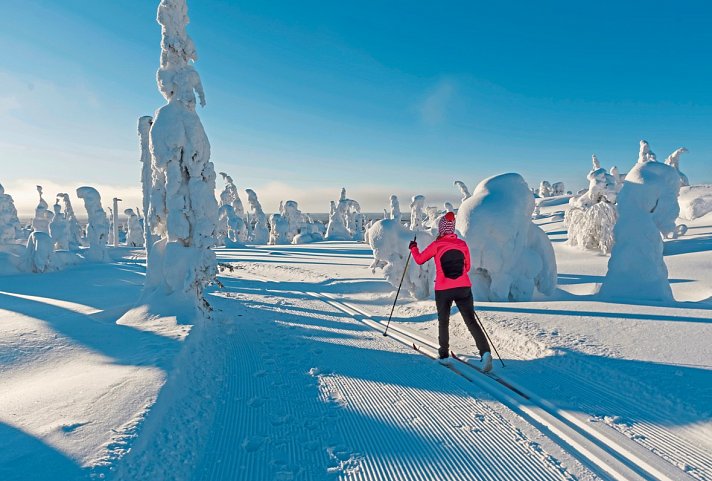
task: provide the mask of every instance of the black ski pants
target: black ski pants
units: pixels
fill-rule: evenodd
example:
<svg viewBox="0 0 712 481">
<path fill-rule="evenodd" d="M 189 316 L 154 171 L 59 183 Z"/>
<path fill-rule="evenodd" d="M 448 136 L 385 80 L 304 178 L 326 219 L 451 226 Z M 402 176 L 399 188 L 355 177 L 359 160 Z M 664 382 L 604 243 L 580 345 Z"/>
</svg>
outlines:
<svg viewBox="0 0 712 481">
<path fill-rule="evenodd" d="M 454 301 L 467 327 L 474 339 L 481 356 L 486 352 L 490 352 L 490 348 L 482 329 L 475 319 L 473 297 L 471 287 L 460 287 L 449 289 L 435 291 L 435 299 L 437 308 L 439 325 L 439 357 L 444 358 L 449 356 L 449 327 L 450 311 Z"/>
</svg>

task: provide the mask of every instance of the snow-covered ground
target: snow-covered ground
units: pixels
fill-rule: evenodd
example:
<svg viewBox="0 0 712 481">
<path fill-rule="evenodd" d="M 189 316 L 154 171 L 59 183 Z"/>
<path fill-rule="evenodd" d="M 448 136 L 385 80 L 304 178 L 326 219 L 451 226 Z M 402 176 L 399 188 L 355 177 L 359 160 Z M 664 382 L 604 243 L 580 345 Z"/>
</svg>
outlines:
<svg viewBox="0 0 712 481">
<path fill-rule="evenodd" d="M 609 257 L 567 246 L 562 212 L 566 204 L 543 205 L 537 223 L 550 236 L 556 252 L 559 286 L 553 297 L 535 297 L 531 302 L 478 302 L 477 311 L 507 367 L 495 363 L 495 377 L 488 377 L 455 360 L 448 369 L 411 348 L 414 341 L 427 353 L 436 339 L 437 323 L 433 300 L 398 299 L 388 338 L 381 334 L 395 295 L 393 287 L 369 269 L 372 253 L 365 243 L 341 242 L 217 250 L 223 287 L 210 290 L 214 318 L 203 325 L 189 326 L 169 317 L 142 327 L 115 324 L 139 295 L 146 267 L 139 250 L 110 250 L 116 261 L 105 264 L 84 264 L 49 274 L 0 277 L 0 479 L 79 479 L 92 476 L 113 479 L 281 479 L 487 479 L 491 480 L 598 479 L 712 480 L 712 363 L 708 349 L 712 334 L 712 213 L 689 222 L 686 236 L 665 241 L 665 257 L 676 302 L 664 304 L 621 304 L 598 301 L 593 294 L 603 278 Z M 457 313 L 451 322 L 452 348 L 465 356 L 474 353 L 474 344 Z"/>
</svg>

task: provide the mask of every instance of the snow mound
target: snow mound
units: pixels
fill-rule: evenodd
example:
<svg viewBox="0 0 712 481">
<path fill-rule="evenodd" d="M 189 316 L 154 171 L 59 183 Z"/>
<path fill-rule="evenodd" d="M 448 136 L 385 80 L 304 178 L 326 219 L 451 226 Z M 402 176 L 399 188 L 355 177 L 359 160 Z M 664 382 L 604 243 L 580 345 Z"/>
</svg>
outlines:
<svg viewBox="0 0 712 481">
<path fill-rule="evenodd" d="M 535 289 L 546 295 L 552 294 L 556 287 L 557 271 L 553 248 L 548 236 L 530 220 L 534 209 L 534 198 L 524 179 L 517 173 L 506 173 L 483 180 L 476 188 L 472 195 L 462 203 L 458 213 L 458 226 L 470 249 L 472 262 L 470 274 L 473 284 L 473 293 L 478 300 L 493 301 L 518 301 L 531 300 Z"/>
<path fill-rule="evenodd" d="M 407 260 L 410 254 L 408 247 L 409 243 L 413 239 L 414 233 L 403 226 L 399 219 L 382 219 L 375 222 L 369 229 L 366 235 L 369 244 L 373 251 L 374 260 L 370 267 L 374 273 L 377 268 L 382 269 L 385 278 L 393 287 L 397 289 L 403 275 Z M 435 275 L 435 263 L 431 260 L 422 265 L 418 265 L 412 261 L 408 263 L 408 270 L 403 281 L 402 288 L 416 299 L 425 299 L 431 296 Z M 433 236 L 426 232 L 417 232 L 417 240 L 421 246 L 428 245 L 434 240 Z"/>
<path fill-rule="evenodd" d="M 680 194 L 678 200 L 680 211 L 680 217 L 686 220 L 693 220 L 705 216 L 712 211 L 712 185 L 701 185 L 685 186 L 680 189 Z"/>
<path fill-rule="evenodd" d="M 615 242 L 608 265 L 608 271 L 599 292 L 602 299 L 638 299 L 660 301 L 673 301 L 672 291 L 668 279 L 668 271 L 663 259 L 663 241 L 661 236 L 675 231 L 675 221 L 679 213 L 679 206 L 677 198 L 680 187 L 680 177 L 678 171 L 673 167 L 648 158 L 636 164 L 628 174 L 618 197 L 618 207 L 619 217 L 613 232 Z"/>
</svg>

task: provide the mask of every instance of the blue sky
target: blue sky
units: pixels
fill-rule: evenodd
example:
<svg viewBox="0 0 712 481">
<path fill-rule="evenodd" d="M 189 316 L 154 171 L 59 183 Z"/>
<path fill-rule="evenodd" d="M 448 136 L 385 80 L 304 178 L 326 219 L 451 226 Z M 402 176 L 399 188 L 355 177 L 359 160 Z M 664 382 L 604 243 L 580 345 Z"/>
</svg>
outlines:
<svg viewBox="0 0 712 481">
<path fill-rule="evenodd" d="M 387 206 L 388 194 L 426 194 L 433 205 L 460 198 L 451 182 L 461 179 L 473 188 L 484 177 L 508 171 L 520 172 L 532 186 L 542 180 L 563 181 L 573 190 L 584 187 L 592 153 L 596 153 L 604 166 L 618 165 L 625 172 L 635 162 L 639 139 L 646 138 L 661 160 L 680 145 L 689 148 L 680 165 L 693 183 L 712 183 L 712 6 L 707 2 L 567 2 L 393 2 L 237 1 L 189 0 L 190 30 L 200 57 L 196 65 L 205 86 L 208 106 L 198 111 L 209 135 L 216 169 L 231 173 L 241 188 L 254 188 L 263 199 L 266 210 L 275 210 L 279 199 L 294 198 L 307 211 L 325 211 L 342 186 L 370 212 Z M 105 197 L 121 196 L 134 203 L 140 174 L 136 120 L 164 104 L 155 84 L 161 30 L 154 17 L 158 1 L 5 0 L 0 18 L 0 159 L 0 180 L 24 211 L 36 204 L 35 182 L 64 190 L 86 183 L 100 186 Z"/>
</svg>

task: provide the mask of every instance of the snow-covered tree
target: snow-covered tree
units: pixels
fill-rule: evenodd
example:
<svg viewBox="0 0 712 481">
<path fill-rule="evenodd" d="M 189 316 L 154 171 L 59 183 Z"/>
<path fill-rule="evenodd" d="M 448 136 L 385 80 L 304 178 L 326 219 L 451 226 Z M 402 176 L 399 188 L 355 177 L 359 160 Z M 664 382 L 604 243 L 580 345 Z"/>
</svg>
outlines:
<svg viewBox="0 0 712 481">
<path fill-rule="evenodd" d="M 688 151 L 685 147 L 681 147 L 668 156 L 664 163 L 676 169 L 680 178 L 681 183 L 681 187 L 688 186 L 690 185 L 689 181 L 687 177 L 684 173 L 680 171 L 679 163 L 679 159 L 682 154 L 688 152 Z"/>
<path fill-rule="evenodd" d="M 540 184 L 538 191 L 538 195 L 541 197 L 550 197 L 553 195 L 552 192 L 552 187 L 549 181 L 543 180 Z"/>
<path fill-rule="evenodd" d="M 15 240 L 21 236 L 22 232 L 22 228 L 18 217 L 13 198 L 8 194 L 6 194 L 4 188 L 0 183 L 0 244 L 13 244 Z"/>
<path fill-rule="evenodd" d="M 297 201 L 289 200 L 284 202 L 282 208 L 282 217 L 288 222 L 287 238 L 288 242 L 292 243 L 293 239 L 298 235 L 307 223 L 306 216 L 299 210 Z"/>
<path fill-rule="evenodd" d="M 434 241 L 434 237 L 427 231 L 412 232 L 402 225 L 399 219 L 383 219 L 374 222 L 367 232 L 365 237 L 373 252 L 374 260 L 370 267 L 374 273 L 378 269 L 382 269 L 384 277 L 394 288 L 398 287 L 404 272 L 409 254 L 408 246 L 414 235 L 417 235 L 417 241 L 422 249 Z M 435 275 L 435 266 L 432 260 L 420 265 L 412 261 L 408 265 L 408 270 L 403 280 L 402 289 L 416 299 L 426 299 L 432 294 Z"/>
<path fill-rule="evenodd" d="M 462 195 L 461 202 L 463 202 L 468 198 L 472 195 L 471 194 L 466 184 L 462 181 L 454 181 L 454 185 L 458 187 Z"/>
<path fill-rule="evenodd" d="M 69 224 L 66 219 L 64 213 L 62 213 L 60 204 L 58 202 L 53 205 L 54 215 L 52 220 L 49 224 L 49 234 L 53 244 L 53 248 L 56 250 L 69 250 Z"/>
<path fill-rule="evenodd" d="M 29 236 L 22 261 L 24 271 L 38 273 L 43 273 L 54 269 L 54 254 L 53 243 L 48 233 L 41 231 L 33 231 Z"/>
<path fill-rule="evenodd" d="M 426 229 L 425 222 L 427 218 L 427 214 L 425 211 L 425 202 L 426 200 L 424 195 L 416 195 L 412 197 L 410 205 L 411 212 L 409 228 L 413 231 L 419 231 Z"/>
<path fill-rule="evenodd" d="M 361 211 L 359 203 L 346 197 L 346 189 L 342 187 L 340 198 L 338 204 L 332 201 L 330 209 L 329 222 L 327 226 L 326 236 L 326 240 L 336 241 L 357 240 L 363 240 L 362 221 L 356 219 L 361 217 Z"/>
<path fill-rule="evenodd" d="M 143 228 L 139 220 L 138 216 L 133 209 L 129 208 L 124 210 L 124 213 L 127 217 L 127 224 L 126 245 L 130 247 L 143 247 L 145 241 Z"/>
<path fill-rule="evenodd" d="M 221 246 L 234 247 L 242 244 L 247 237 L 246 226 L 243 220 L 236 215 L 232 205 L 228 204 L 224 204 L 219 207 L 218 212 L 218 220 L 216 230 L 216 244 Z M 239 235 L 240 232 L 244 232 L 244 236 Z"/>
<path fill-rule="evenodd" d="M 562 182 L 556 182 L 552 184 L 551 188 L 552 196 L 558 196 L 565 195 L 565 184 Z"/>
<path fill-rule="evenodd" d="M 637 163 L 643 163 L 651 161 L 656 161 L 656 155 L 650 150 L 648 142 L 644 140 L 640 140 L 640 146 L 638 159 Z"/>
<path fill-rule="evenodd" d="M 83 245 L 82 236 L 83 238 L 83 230 L 77 219 L 68 193 L 58 193 L 57 198 L 63 201 L 64 214 L 68 224 L 69 248 L 72 249 L 77 249 Z"/>
<path fill-rule="evenodd" d="M 250 217 L 249 240 L 251 243 L 260 245 L 265 244 L 269 241 L 269 231 L 267 217 L 262 208 L 262 207 L 254 190 L 250 189 L 246 189 L 246 193 L 248 194 L 248 202 L 251 210 Z"/>
<path fill-rule="evenodd" d="M 106 250 L 109 234 L 109 221 L 106 214 L 101 204 L 101 197 L 97 190 L 92 187 L 85 186 L 77 189 L 77 196 L 84 201 L 88 217 L 88 224 L 86 230 L 86 238 L 89 245 L 87 252 L 87 258 L 96 261 L 104 261 L 109 259 Z"/>
<path fill-rule="evenodd" d="M 401 222 L 402 216 L 398 197 L 394 194 L 390 196 L 390 216 L 389 218 L 397 220 L 399 222 Z"/>
<path fill-rule="evenodd" d="M 32 221 L 32 227 L 34 232 L 43 232 L 49 234 L 49 224 L 53 217 L 53 213 L 49 211 L 47 202 L 43 199 L 43 191 L 42 186 L 37 185 L 37 189 L 39 196 L 39 202 L 35 210 L 35 215 Z"/>
<path fill-rule="evenodd" d="M 221 242 L 226 239 L 230 244 L 244 244 L 248 239 L 249 232 L 248 231 L 247 221 L 242 203 L 232 177 L 223 172 L 219 172 L 226 184 L 225 187 L 220 194 L 218 220 L 218 225 L 217 230 L 220 234 L 216 235 L 219 245 L 228 245 Z M 229 205 L 229 209 L 222 208 Z"/>
<path fill-rule="evenodd" d="M 444 205 L 445 212 L 455 212 L 453 204 L 449 202 L 445 202 Z"/>
<path fill-rule="evenodd" d="M 149 134 L 152 171 L 150 222 L 152 232 L 162 238 L 152 246 L 147 263 L 147 273 L 144 296 L 176 296 L 207 313 L 208 306 L 203 296 L 203 290 L 215 277 L 217 269 L 215 254 L 209 248 L 214 245 L 218 210 L 214 193 L 216 176 L 210 157 L 210 145 L 199 117 L 196 112 L 196 92 L 203 107 L 206 103 L 200 76 L 193 66 L 197 54 L 192 40 L 185 30 L 189 21 L 186 0 L 162 0 L 158 8 L 157 19 L 162 28 L 160 67 L 157 73 L 158 88 L 168 103 L 156 112 Z"/>
<path fill-rule="evenodd" d="M 277 213 L 270 215 L 269 221 L 270 225 L 270 232 L 269 245 L 279 245 L 290 244 L 291 242 L 288 236 L 289 232 L 289 222 L 282 214 Z"/>
<path fill-rule="evenodd" d="M 587 176 L 590 188 L 580 195 L 569 200 L 570 207 L 565 216 L 565 224 L 568 230 L 568 245 L 577 246 L 583 249 L 599 250 L 606 255 L 613 245 L 613 229 L 617 219 L 617 211 L 615 205 L 619 188 L 617 180 L 618 174 L 613 175 L 608 173 L 594 154 L 592 158 L 592 169 Z"/>
<path fill-rule="evenodd" d="M 627 175 L 624 185 L 618 198 L 618 207 L 619 217 L 613 232 L 615 241 L 608 264 L 608 271 L 600 289 L 599 295 L 605 299 L 628 299 L 662 301 L 669 301 L 673 299 L 672 292 L 668 279 L 668 272 L 663 259 L 663 237 L 676 229 L 675 222 L 679 214 L 678 194 L 680 189 L 680 176 L 674 167 L 656 161 L 650 154 L 646 141 L 645 149 L 641 140 L 641 153 L 639 161 Z"/>
<path fill-rule="evenodd" d="M 149 213 L 151 204 L 152 188 L 153 181 L 152 178 L 153 173 L 152 168 L 152 162 L 150 148 L 150 130 L 153 123 L 153 116 L 141 116 L 138 121 L 138 133 L 140 145 L 140 161 L 142 165 L 141 175 L 142 193 L 143 219 L 144 244 L 148 253 L 155 239 L 149 218 Z M 163 204 L 165 196 L 160 200 Z M 136 213 L 139 214 L 138 207 Z"/>
<path fill-rule="evenodd" d="M 507 173 L 484 179 L 476 188 L 472 196 L 463 203 L 458 212 L 457 225 L 470 249 L 472 262 L 470 277 L 473 283 L 473 293 L 477 299 L 488 301 L 518 301 L 531 300 L 535 289 L 545 295 L 551 295 L 556 288 L 557 272 L 554 251 L 548 236 L 530 220 L 534 209 L 534 198 L 524 179 L 517 173 Z"/>
</svg>

